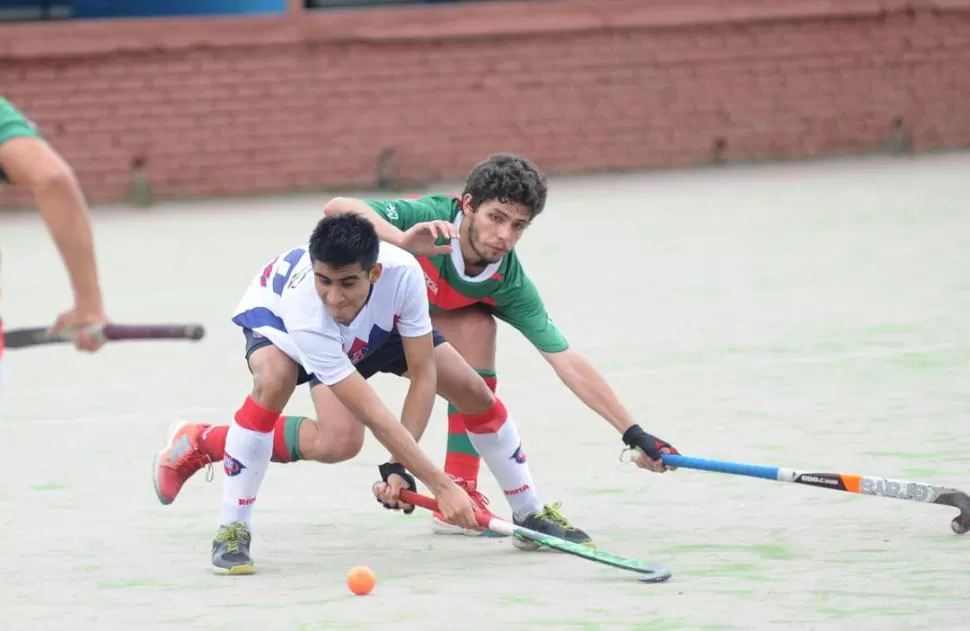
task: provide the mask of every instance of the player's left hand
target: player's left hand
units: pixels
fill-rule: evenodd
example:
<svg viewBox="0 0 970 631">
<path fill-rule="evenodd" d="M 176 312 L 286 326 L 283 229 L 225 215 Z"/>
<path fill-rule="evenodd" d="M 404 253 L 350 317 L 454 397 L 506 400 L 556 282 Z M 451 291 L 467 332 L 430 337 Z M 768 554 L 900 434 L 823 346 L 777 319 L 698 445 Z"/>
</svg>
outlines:
<svg viewBox="0 0 970 631">
<path fill-rule="evenodd" d="M 623 442 L 635 450 L 636 456 L 634 461 L 638 467 L 660 473 L 675 469 L 664 464 L 662 454 L 680 455 L 678 451 L 669 443 L 644 431 L 639 425 L 633 425 L 623 433 Z"/>
<path fill-rule="evenodd" d="M 99 350 L 105 344 L 105 339 L 100 333 L 100 327 L 107 323 L 108 319 L 103 312 L 94 312 L 90 313 L 74 308 L 60 314 L 51 328 L 51 333 L 56 334 L 67 332 L 73 334 L 73 342 L 76 349 L 91 352 Z"/>
<path fill-rule="evenodd" d="M 386 463 L 378 468 L 384 481 L 375 483 L 371 488 L 376 500 L 389 510 L 401 510 L 406 514 L 411 514 L 416 506 L 401 501 L 399 497 L 402 490 L 417 490 L 414 478 L 398 463 Z"/>
</svg>

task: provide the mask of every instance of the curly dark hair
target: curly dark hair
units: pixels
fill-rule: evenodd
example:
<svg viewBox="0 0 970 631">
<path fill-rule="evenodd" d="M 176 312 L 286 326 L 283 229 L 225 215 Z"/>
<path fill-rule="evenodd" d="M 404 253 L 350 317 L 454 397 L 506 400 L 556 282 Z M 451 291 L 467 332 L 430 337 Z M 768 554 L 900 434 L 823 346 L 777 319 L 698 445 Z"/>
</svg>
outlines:
<svg viewBox="0 0 970 631">
<path fill-rule="evenodd" d="M 369 220 L 354 213 L 343 213 L 324 217 L 318 222 L 309 240 L 309 253 L 312 261 L 321 262 L 335 269 L 358 263 L 364 271 L 368 271 L 378 260 L 380 242 L 374 226 Z"/>
<path fill-rule="evenodd" d="M 470 194 L 472 210 L 476 210 L 483 203 L 491 200 L 519 204 L 529 209 L 531 220 L 543 211 L 547 196 L 547 184 L 546 177 L 533 163 L 523 156 L 507 153 L 496 153 L 474 166 L 467 178 L 463 194 Z"/>
</svg>

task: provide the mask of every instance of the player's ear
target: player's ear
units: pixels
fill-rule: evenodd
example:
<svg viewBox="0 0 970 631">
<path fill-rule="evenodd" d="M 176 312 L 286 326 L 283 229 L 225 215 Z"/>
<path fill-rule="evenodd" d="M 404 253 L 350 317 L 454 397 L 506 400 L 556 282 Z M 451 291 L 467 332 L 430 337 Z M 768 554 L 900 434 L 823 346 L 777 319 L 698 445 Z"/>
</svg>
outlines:
<svg viewBox="0 0 970 631">
<path fill-rule="evenodd" d="M 462 210 L 464 215 L 469 216 L 474 212 L 472 205 L 472 201 L 473 199 L 471 193 L 467 193 L 462 196 L 460 201 Z"/>
<path fill-rule="evenodd" d="M 383 268 L 381 263 L 377 262 L 371 268 L 369 274 L 369 282 L 372 284 L 376 283 L 380 277 L 382 273 Z"/>
</svg>

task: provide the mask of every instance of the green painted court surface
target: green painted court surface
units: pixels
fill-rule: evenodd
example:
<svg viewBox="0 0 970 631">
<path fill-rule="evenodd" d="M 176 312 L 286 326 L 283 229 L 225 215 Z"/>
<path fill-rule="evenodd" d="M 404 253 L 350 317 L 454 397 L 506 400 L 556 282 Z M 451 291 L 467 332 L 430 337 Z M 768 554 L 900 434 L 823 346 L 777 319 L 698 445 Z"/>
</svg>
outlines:
<svg viewBox="0 0 970 631">
<path fill-rule="evenodd" d="M 220 471 L 212 484 L 197 474 L 173 506 L 160 507 L 151 488 L 150 464 L 172 420 L 226 423 L 249 390 L 241 337 L 228 319 L 248 281 L 266 260 L 307 237 L 326 197 L 314 197 L 166 204 L 149 210 L 113 209 L 97 213 L 97 236 L 109 309 L 116 321 L 203 321 L 210 333 L 202 343 L 122 343 L 91 357 L 58 347 L 8 352 L 0 412 L 6 447 L 0 466 L 0 628 L 5 629 L 553 629 L 966 629 L 970 618 L 970 539 L 950 533 L 951 509 L 695 471 L 651 475 L 619 462 L 620 437 L 567 392 L 538 354 L 509 327 L 500 327 L 499 392 L 521 427 L 530 463 L 545 501 L 562 501 L 565 513 L 596 537 L 602 550 L 668 564 L 676 575 L 667 585 L 640 585 L 628 574 L 561 554 L 516 552 L 508 541 L 432 536 L 425 513 L 407 517 L 382 510 L 368 493 L 385 452 L 371 435 L 359 459 L 342 465 L 273 465 L 257 504 L 253 552 L 261 574 L 233 579 L 210 575 L 207 556 L 219 515 Z M 641 423 L 691 455 L 761 464 L 893 476 L 970 489 L 970 155 L 952 155 L 553 180 L 549 206 L 520 245 L 521 256 L 569 340 L 599 366 Z M 2 216 L 4 316 L 9 328 L 47 323 L 68 301 L 66 281 L 39 218 Z M 354 565 L 369 565 L 379 578 L 372 596 L 353 597 L 343 583 Z M 445 407 L 439 403 L 423 444 L 440 463 L 445 448 Z M 383 375 L 372 381 L 396 411 L 404 397 L 405 383 Z M 484 486 L 499 514 L 508 511 L 491 478 L 483 472 Z M 288 411 L 312 415 L 309 396 L 300 390 Z"/>
</svg>

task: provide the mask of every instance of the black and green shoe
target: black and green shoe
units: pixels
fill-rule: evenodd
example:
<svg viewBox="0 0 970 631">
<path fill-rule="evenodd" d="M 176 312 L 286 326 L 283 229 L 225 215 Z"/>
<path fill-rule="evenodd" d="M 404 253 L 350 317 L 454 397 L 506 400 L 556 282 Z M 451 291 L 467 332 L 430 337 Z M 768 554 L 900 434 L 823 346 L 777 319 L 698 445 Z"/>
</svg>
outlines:
<svg viewBox="0 0 970 631">
<path fill-rule="evenodd" d="M 220 527 L 212 544 L 212 568 L 215 573 L 226 575 L 246 575 L 255 573 L 255 568 L 249 552 L 251 538 L 251 534 L 246 524 L 240 520 Z"/>
<path fill-rule="evenodd" d="M 545 505 L 542 511 L 528 515 L 520 520 L 513 516 L 513 524 L 551 536 L 589 547 L 596 547 L 595 543 L 587 533 L 571 524 L 560 512 L 561 503 Z M 516 548 L 523 550 L 535 550 L 540 548 L 540 544 L 514 537 L 513 544 Z"/>
</svg>

